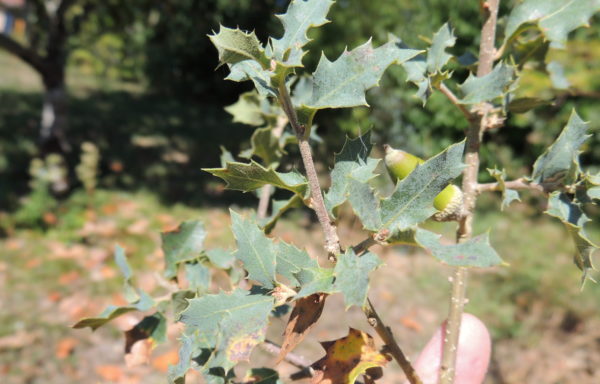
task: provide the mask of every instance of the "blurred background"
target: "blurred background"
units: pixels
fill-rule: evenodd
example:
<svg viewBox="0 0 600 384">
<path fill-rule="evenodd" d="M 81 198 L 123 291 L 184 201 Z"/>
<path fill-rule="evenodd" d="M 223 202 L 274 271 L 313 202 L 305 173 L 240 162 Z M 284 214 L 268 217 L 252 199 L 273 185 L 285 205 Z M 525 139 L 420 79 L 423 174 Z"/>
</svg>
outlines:
<svg viewBox="0 0 600 384">
<path fill-rule="evenodd" d="M 235 123 L 224 109 L 252 84 L 224 81 L 228 69 L 217 68 L 217 55 L 207 36 L 221 24 L 255 31 L 261 41 L 283 32 L 274 14 L 285 12 L 288 0 L 0 0 L 0 375 L 2 383 L 163 383 L 167 365 L 178 361 L 174 342 L 159 347 L 148 356 L 148 365 L 125 364 L 122 332 L 135 324 L 136 315 L 123 316 L 112 326 L 94 333 L 68 328 L 80 317 L 97 314 L 106 304 L 120 302 L 121 279 L 112 261 L 112 249 L 117 242 L 123 245 L 148 292 L 156 288 L 155 273 L 163 266 L 158 232 L 174 228 L 183 219 L 203 219 L 211 231 L 208 244 L 235 247 L 227 225 L 227 207 L 233 203 L 242 210 L 256 207 L 256 196 L 224 190 L 222 182 L 199 169 L 219 166 L 220 145 L 235 154 L 248 147 L 253 128 Z M 541 215 L 545 208 L 536 195 L 523 194 L 522 201 L 499 213 L 500 196 L 483 196 L 478 208 L 477 233 L 492 228 L 492 243 L 510 266 L 472 273 L 468 310 L 483 319 L 493 332 L 495 347 L 489 383 L 600 383 L 600 287 L 590 283 L 580 292 L 578 271 L 571 261 L 573 247 L 560 223 Z M 480 180 L 491 181 L 485 168 L 506 168 L 509 179 L 528 174 L 535 159 L 556 138 L 574 107 L 595 133 L 587 143 L 582 161 L 585 168 L 598 171 L 600 162 L 600 29 L 597 16 L 588 27 L 573 32 L 565 51 L 532 52 L 563 65 L 565 73 L 550 75 L 536 66 L 522 68 L 519 96 L 540 98 L 547 101 L 527 114 L 509 114 L 505 128 L 487 134 Z M 346 136 L 372 130 L 377 154 L 384 142 L 427 158 L 464 136 L 465 117 L 436 92 L 424 107 L 398 65 L 387 72 L 379 87 L 368 93 L 369 108 L 319 112 L 316 121 L 322 141 L 313 149 L 321 171 L 325 173 Z M 303 63 L 309 71 L 315 68 L 322 51 L 330 60 L 373 37 L 375 44 L 386 42 L 388 33 L 396 34 L 410 47 L 423 48 L 443 23 L 449 20 L 458 38 L 450 53 L 467 60 L 478 52 L 479 3 L 441 0 L 338 0 L 330 12 L 331 23 L 309 33 L 313 39 Z M 388 250 L 376 249 L 390 267 L 376 271 L 372 286 L 383 313 L 410 355 L 414 356 L 446 314 L 449 272 L 431 258 L 407 247 Z M 320 233 L 311 212 L 299 210 L 287 214 L 274 233 L 318 253 Z M 343 305 L 333 299 L 312 340 L 298 350 L 314 361 L 322 355 L 316 340 L 337 338 L 346 333 L 338 324 Z M 346 245 L 363 239 L 360 224 L 342 211 L 341 234 Z M 350 311 L 346 315 L 349 324 L 366 330 L 361 314 Z M 291 148 L 283 165 L 300 167 L 299 154 Z M 432 226 L 452 238 L 453 227 L 447 223 Z M 457 66 L 454 79 L 461 83 L 469 74 Z M 592 239 L 600 240 L 600 227 L 588 227 Z M 513 2 L 503 0 L 500 15 L 506 15 Z M 394 366 L 386 383 L 401 380 Z M 278 339 L 283 323 L 275 327 L 273 339 Z M 597 218 L 600 212 L 592 209 L 587 214 Z"/>
</svg>

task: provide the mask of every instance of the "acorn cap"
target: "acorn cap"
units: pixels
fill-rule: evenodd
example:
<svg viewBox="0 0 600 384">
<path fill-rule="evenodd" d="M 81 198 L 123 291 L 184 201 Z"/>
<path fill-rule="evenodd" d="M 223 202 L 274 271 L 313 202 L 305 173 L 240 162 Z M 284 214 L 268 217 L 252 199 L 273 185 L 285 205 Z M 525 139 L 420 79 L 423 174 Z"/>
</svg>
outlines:
<svg viewBox="0 0 600 384">
<path fill-rule="evenodd" d="M 439 212 L 433 215 L 433 219 L 437 221 L 446 221 L 455 220 L 460 217 L 463 203 L 463 193 L 459 186 L 452 184 L 450 184 L 439 193 L 435 198 L 433 204 L 434 206 Z"/>
</svg>

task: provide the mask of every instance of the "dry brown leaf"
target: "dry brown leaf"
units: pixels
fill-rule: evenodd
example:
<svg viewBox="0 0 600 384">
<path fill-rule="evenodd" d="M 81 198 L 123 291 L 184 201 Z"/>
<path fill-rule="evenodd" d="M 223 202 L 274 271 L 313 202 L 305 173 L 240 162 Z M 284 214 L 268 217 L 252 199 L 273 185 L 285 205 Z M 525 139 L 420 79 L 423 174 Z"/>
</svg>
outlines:
<svg viewBox="0 0 600 384">
<path fill-rule="evenodd" d="M 279 356 L 278 357 L 276 363 L 281 362 L 289 352 L 290 352 L 303 340 L 314 326 L 320 317 L 324 307 L 327 294 L 319 293 L 297 300 L 296 302 L 285 329 L 284 338 Z"/>
<path fill-rule="evenodd" d="M 34 343 L 40 336 L 40 332 L 30 332 L 22 330 L 13 334 L 5 336 L 0 338 L 0 350 L 7 349 L 17 349 L 25 347 Z"/>
<path fill-rule="evenodd" d="M 312 365 L 316 372 L 310 384 L 353 384 L 358 376 L 366 373 L 372 381 L 382 377 L 381 367 L 385 366 L 389 360 L 388 357 L 377 350 L 372 337 L 365 332 L 351 328 L 347 336 L 333 341 L 325 342 L 321 343 L 326 352 L 326 356 Z"/>
<path fill-rule="evenodd" d="M 178 363 L 179 359 L 178 349 L 173 349 L 163 354 L 158 356 L 152 360 L 152 366 L 157 370 L 161 372 L 167 372 L 169 365 L 174 365 Z"/>
<path fill-rule="evenodd" d="M 124 376 L 122 368 L 116 365 L 100 365 L 95 367 L 95 371 L 103 380 L 111 382 L 119 382 Z"/>
<path fill-rule="evenodd" d="M 55 349 L 55 353 L 56 357 L 60 359 L 64 359 L 68 357 L 72 352 L 78 342 L 77 339 L 68 337 L 59 341 Z"/>
</svg>

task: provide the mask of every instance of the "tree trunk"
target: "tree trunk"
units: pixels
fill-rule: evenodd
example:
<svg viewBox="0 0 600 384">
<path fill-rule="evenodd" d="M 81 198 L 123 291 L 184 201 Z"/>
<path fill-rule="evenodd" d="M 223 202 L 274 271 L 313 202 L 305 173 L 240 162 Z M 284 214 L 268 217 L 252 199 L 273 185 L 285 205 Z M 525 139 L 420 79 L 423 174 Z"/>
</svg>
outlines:
<svg viewBox="0 0 600 384">
<path fill-rule="evenodd" d="M 52 66 L 43 75 L 43 79 L 45 90 L 40 126 L 40 145 L 43 152 L 56 152 L 54 151 L 66 152 L 70 151 L 70 146 L 66 138 L 66 131 L 68 123 L 68 95 L 66 90 L 65 77 L 65 68 L 60 66 Z"/>
</svg>

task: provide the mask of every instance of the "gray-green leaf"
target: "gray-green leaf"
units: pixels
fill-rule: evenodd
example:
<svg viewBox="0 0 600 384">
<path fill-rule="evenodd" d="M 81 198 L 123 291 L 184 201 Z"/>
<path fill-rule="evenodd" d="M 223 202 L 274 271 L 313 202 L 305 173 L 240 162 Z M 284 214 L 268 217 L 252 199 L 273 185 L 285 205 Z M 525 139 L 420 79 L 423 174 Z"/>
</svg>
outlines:
<svg viewBox="0 0 600 384">
<path fill-rule="evenodd" d="M 474 237 L 463 243 L 458 244 L 444 245 L 439 242 L 441 235 L 428 231 L 419 228 L 417 229 L 415 238 L 418 244 L 429 251 L 439 260 L 451 266 L 476 267 L 489 267 L 499 265 L 503 263 L 502 259 L 492 247 L 489 242 L 489 234 L 487 233 Z"/>
<path fill-rule="evenodd" d="M 206 235 L 207 234 L 202 223 L 198 221 L 185 221 L 176 230 L 169 232 L 165 232 L 161 234 L 162 244 L 162 248 L 165 255 L 165 277 L 170 278 L 176 277 L 177 272 L 177 265 L 182 262 L 194 260 L 200 256 L 204 248 L 203 245 Z"/>
<path fill-rule="evenodd" d="M 584 142 L 591 136 L 587 134 L 588 124 L 582 121 L 574 109 L 567 124 L 557 139 L 536 161 L 533 168 L 532 179 L 537 183 L 559 183 L 566 177 L 574 162 L 578 164 L 579 149 Z"/>
<path fill-rule="evenodd" d="M 219 60 L 221 64 L 234 64 L 248 60 L 252 60 L 260 64 L 265 68 L 268 67 L 269 60 L 266 56 L 263 48 L 260 42 L 254 33 L 250 33 L 235 29 L 220 26 L 219 32 L 209 36 L 210 40 L 217 49 L 219 56 Z"/>
<path fill-rule="evenodd" d="M 463 104 L 475 104 L 493 100 L 506 94 L 514 80 L 514 67 L 501 63 L 494 68 L 490 73 L 484 76 L 480 77 L 470 74 L 463 84 L 459 86 L 464 96 L 459 100 Z"/>
</svg>

